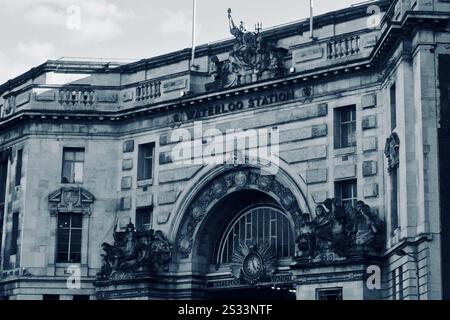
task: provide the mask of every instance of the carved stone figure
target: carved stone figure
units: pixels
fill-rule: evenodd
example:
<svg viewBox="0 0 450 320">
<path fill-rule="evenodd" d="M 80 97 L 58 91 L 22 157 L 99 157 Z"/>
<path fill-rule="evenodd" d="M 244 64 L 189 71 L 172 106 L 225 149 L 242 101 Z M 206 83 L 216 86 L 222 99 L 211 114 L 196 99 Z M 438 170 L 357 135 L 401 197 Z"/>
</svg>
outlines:
<svg viewBox="0 0 450 320">
<path fill-rule="evenodd" d="M 114 245 L 103 243 L 102 248 L 104 252 L 102 255 L 103 261 L 103 265 L 98 275 L 98 279 L 103 280 L 114 279 L 133 278 L 139 272 L 147 272 L 160 273 L 168 270 L 168 266 L 171 260 L 171 245 L 161 232 L 152 230 L 143 232 L 137 232 L 133 224 L 130 222 L 124 231 L 115 231 L 113 235 L 115 240 Z"/>
<path fill-rule="evenodd" d="M 234 36 L 235 40 L 228 59 L 221 61 L 215 55 L 211 60 L 212 66 L 211 73 L 215 81 L 206 85 L 206 90 L 220 89 L 237 85 L 249 81 L 245 79 L 258 80 L 265 78 L 271 78 L 283 76 L 284 72 L 284 59 L 288 53 L 287 49 L 276 47 L 276 42 L 264 38 L 260 32 L 262 28 L 261 24 L 255 25 L 255 32 L 248 31 L 243 22 L 237 26 L 234 21 L 231 14 L 231 9 L 228 9 L 228 16 L 230 33 Z"/>
<path fill-rule="evenodd" d="M 400 140 L 397 134 L 396 133 L 392 133 L 391 135 L 386 141 L 385 149 L 384 153 L 388 160 L 388 173 L 391 174 L 394 169 L 398 168 L 399 164 L 399 154 Z"/>
<path fill-rule="evenodd" d="M 301 257 L 315 258 L 320 253 L 329 252 L 333 252 L 342 257 L 350 255 L 357 252 L 378 252 L 383 246 L 382 237 L 383 224 L 379 218 L 371 212 L 370 207 L 360 200 L 355 208 L 349 205 L 344 206 L 335 199 L 328 199 L 323 203 L 319 204 L 316 208 L 315 214 L 315 218 L 312 220 L 308 214 L 304 214 L 298 229 L 297 245 Z"/>
</svg>

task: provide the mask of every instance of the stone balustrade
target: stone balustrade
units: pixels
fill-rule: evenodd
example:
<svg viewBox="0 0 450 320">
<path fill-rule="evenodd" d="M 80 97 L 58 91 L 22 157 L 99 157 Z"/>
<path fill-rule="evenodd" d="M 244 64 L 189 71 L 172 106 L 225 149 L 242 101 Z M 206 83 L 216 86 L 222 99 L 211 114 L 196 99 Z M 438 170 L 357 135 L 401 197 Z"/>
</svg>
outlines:
<svg viewBox="0 0 450 320">
<path fill-rule="evenodd" d="M 160 97 L 161 95 L 161 82 L 157 81 L 155 82 L 150 82 L 144 83 L 140 85 L 136 88 L 136 101 L 145 101 L 155 99 Z"/>
<path fill-rule="evenodd" d="M 330 60 L 338 59 L 359 54 L 361 50 L 360 49 L 360 37 L 357 35 L 339 39 L 333 39 L 327 43 L 327 59 Z"/>
<path fill-rule="evenodd" d="M 92 105 L 95 101 L 95 94 L 94 90 L 90 89 L 83 89 L 85 88 L 75 89 L 64 88 L 59 91 L 59 95 L 58 100 L 61 104 L 74 105 Z"/>
</svg>

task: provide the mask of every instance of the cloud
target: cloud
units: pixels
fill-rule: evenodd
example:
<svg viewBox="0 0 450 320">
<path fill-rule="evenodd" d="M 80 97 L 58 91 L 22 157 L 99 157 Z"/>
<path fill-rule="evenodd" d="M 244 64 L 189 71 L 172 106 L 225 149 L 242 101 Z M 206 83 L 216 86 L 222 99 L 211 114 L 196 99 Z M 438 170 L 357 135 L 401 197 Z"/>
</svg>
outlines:
<svg viewBox="0 0 450 320">
<path fill-rule="evenodd" d="M 171 35 L 176 34 L 187 35 L 191 34 L 192 28 L 192 12 L 180 11 L 174 11 L 164 10 L 164 18 L 163 22 L 159 25 L 158 30 L 161 34 L 166 35 Z"/>
<path fill-rule="evenodd" d="M 53 53 L 55 48 L 54 48 L 53 44 L 45 42 L 31 41 L 33 42 L 27 43 L 20 42 L 17 47 L 17 53 L 36 62 L 43 62 L 48 60 Z"/>
<path fill-rule="evenodd" d="M 11 0 L 0 0 L 0 5 L 12 13 L 23 17 L 24 21 L 32 26 L 52 28 L 52 32 L 59 32 L 64 39 L 73 44 L 88 43 L 97 43 L 113 39 L 122 33 L 122 23 L 126 20 L 134 16 L 133 12 L 128 9 L 121 8 L 117 5 L 107 0 L 23 0 L 16 1 Z"/>
</svg>

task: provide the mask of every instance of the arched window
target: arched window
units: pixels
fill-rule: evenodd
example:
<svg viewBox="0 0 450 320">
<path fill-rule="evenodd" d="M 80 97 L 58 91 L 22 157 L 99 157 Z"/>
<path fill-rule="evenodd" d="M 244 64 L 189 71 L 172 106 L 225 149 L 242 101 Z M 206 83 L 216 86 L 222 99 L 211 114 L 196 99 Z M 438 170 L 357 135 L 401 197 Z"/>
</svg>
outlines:
<svg viewBox="0 0 450 320">
<path fill-rule="evenodd" d="M 270 242 L 277 258 L 281 258 L 294 256 L 295 252 L 295 243 L 293 231 L 291 223 L 287 216 L 281 211 L 273 207 L 266 206 L 264 207 L 257 207 L 246 211 L 235 219 L 227 228 L 220 242 L 219 249 L 217 253 L 217 263 L 227 263 L 232 262 L 233 253 L 241 242 L 250 243 L 255 243 Z"/>
</svg>

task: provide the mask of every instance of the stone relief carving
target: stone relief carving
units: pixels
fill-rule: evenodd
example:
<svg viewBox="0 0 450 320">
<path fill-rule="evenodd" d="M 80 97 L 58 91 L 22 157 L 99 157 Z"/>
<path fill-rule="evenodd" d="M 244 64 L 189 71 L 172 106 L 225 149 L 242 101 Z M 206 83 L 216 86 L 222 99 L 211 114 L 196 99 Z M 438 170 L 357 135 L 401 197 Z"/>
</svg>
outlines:
<svg viewBox="0 0 450 320">
<path fill-rule="evenodd" d="M 318 254 L 335 253 L 344 258 L 359 253 L 378 253 L 383 247 L 383 236 L 384 224 L 363 201 L 358 201 L 355 208 L 349 205 L 344 206 L 335 199 L 327 199 L 316 207 L 315 218 L 312 220 L 309 214 L 304 214 L 301 220 L 297 242 L 300 257 L 314 259 Z"/>
<path fill-rule="evenodd" d="M 115 231 L 113 235 L 114 237 L 114 244 L 103 243 L 102 248 L 104 252 L 102 255 L 103 261 L 103 266 L 97 276 L 98 280 L 121 280 L 134 278 L 138 272 L 157 273 L 168 271 L 170 261 L 172 256 L 171 254 L 172 246 L 161 231 L 156 231 L 152 230 L 143 232 L 136 231 L 134 225 L 130 222 L 124 231 Z"/>
<path fill-rule="evenodd" d="M 86 190 L 80 187 L 64 187 L 54 192 L 48 196 L 49 211 L 52 216 L 56 216 L 58 213 L 63 212 L 80 213 L 84 215 L 91 215 L 92 211 L 92 205 L 95 200 L 94 196 Z"/>
<path fill-rule="evenodd" d="M 242 21 L 238 27 L 235 23 L 231 14 L 231 8 L 228 13 L 230 32 L 235 38 L 233 48 L 228 59 L 222 61 L 216 56 L 212 57 L 211 62 L 212 67 L 210 73 L 214 78 L 214 82 L 207 84 L 205 89 L 209 90 L 225 88 L 240 84 L 243 82 L 247 82 L 259 80 L 263 78 L 273 78 L 283 76 L 285 72 L 284 64 L 284 60 L 289 50 L 282 48 L 277 48 L 275 41 L 264 39 L 261 33 L 262 26 L 258 23 L 255 27 L 255 32 L 249 32 Z M 250 81 L 244 80 L 249 77 Z"/>
<path fill-rule="evenodd" d="M 182 258 L 187 258 L 190 254 L 192 250 L 193 240 L 193 235 L 196 228 L 206 215 L 209 208 L 212 203 L 232 191 L 254 189 L 272 193 L 280 200 L 280 204 L 286 212 L 292 216 L 295 223 L 299 226 L 301 215 L 301 211 L 295 197 L 289 189 L 284 186 L 272 176 L 265 176 L 260 174 L 257 169 L 247 168 L 242 168 L 227 173 L 219 177 L 203 188 L 188 209 L 188 219 L 179 235 L 177 239 L 177 250 Z"/>
<path fill-rule="evenodd" d="M 388 160 L 388 173 L 391 174 L 394 169 L 398 168 L 399 164 L 399 154 L 400 140 L 397 134 L 396 133 L 392 133 L 391 135 L 386 141 L 385 149 L 384 153 Z"/>
</svg>

